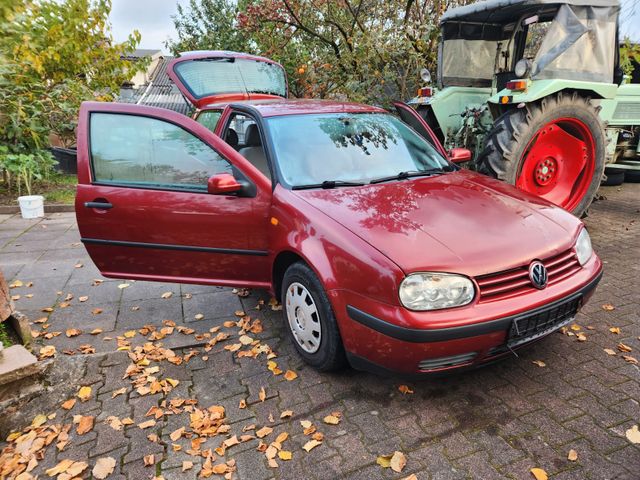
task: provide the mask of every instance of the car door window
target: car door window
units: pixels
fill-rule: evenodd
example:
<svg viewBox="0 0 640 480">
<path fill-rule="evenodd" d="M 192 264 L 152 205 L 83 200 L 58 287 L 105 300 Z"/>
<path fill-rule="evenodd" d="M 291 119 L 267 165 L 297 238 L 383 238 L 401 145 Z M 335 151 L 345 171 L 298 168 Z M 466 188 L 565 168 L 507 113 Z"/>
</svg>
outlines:
<svg viewBox="0 0 640 480">
<path fill-rule="evenodd" d="M 90 120 L 90 148 L 93 177 L 95 182 L 150 188 L 207 191 L 207 179 L 216 173 L 232 173 L 231 165 L 212 148 L 186 130 L 172 123 L 151 117 L 106 113 L 92 113 Z"/>
<path fill-rule="evenodd" d="M 268 178 L 271 179 L 270 171 L 264 147 L 258 126 L 254 119 L 250 116 L 242 113 L 233 113 L 230 118 L 226 131 L 225 138 L 229 144 L 233 146 L 233 141 L 236 142 L 238 152 Z"/>
</svg>

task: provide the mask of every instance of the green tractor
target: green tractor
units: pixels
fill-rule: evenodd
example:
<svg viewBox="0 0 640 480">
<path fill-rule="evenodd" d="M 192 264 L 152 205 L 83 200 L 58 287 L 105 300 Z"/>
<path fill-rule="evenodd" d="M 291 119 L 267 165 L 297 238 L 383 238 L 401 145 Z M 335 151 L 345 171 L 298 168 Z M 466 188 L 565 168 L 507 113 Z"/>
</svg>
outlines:
<svg viewBox="0 0 640 480">
<path fill-rule="evenodd" d="M 640 85 L 637 77 L 624 76 L 619 66 L 618 17 L 620 8 L 617 0 L 488 0 L 449 10 L 441 18 L 441 42 L 439 50 L 437 89 L 430 86 L 430 73 L 424 69 L 421 73 L 426 85 L 411 102 L 448 150 L 455 147 L 464 147 L 474 152 L 468 167 L 513 184 L 523 190 L 540 196 L 579 216 L 585 214 L 601 182 L 606 180 L 605 165 L 609 176 L 626 174 L 628 179 L 638 180 L 640 173 Z"/>
</svg>

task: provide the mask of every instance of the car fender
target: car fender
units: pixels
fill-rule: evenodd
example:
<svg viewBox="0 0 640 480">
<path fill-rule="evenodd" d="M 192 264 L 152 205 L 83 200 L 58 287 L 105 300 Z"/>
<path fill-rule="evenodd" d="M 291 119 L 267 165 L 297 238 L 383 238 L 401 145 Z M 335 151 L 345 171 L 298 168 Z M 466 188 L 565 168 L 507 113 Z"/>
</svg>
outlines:
<svg viewBox="0 0 640 480">
<path fill-rule="evenodd" d="M 404 276 L 403 271 L 385 255 L 331 218 L 328 214 L 317 209 L 293 192 L 278 185 L 274 191 L 270 222 L 271 226 L 269 236 L 270 250 L 274 263 L 285 251 L 298 256 L 312 268 L 330 297 L 342 290 L 350 290 L 371 298 L 392 304 L 398 304 L 398 287 Z M 275 294 L 278 287 L 278 278 L 272 278 L 272 286 Z"/>
</svg>

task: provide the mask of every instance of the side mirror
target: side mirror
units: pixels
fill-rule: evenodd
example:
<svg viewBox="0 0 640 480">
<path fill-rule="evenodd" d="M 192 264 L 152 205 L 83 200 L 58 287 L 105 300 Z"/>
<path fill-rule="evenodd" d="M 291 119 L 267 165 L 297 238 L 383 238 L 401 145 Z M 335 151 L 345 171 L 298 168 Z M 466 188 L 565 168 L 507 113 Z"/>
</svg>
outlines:
<svg viewBox="0 0 640 480">
<path fill-rule="evenodd" d="M 469 161 L 472 159 L 472 154 L 469 149 L 461 148 L 455 147 L 457 148 L 452 148 L 449 152 L 449 160 L 454 163 L 461 163 Z"/>
<path fill-rule="evenodd" d="M 209 178 L 207 184 L 207 190 L 209 194 L 222 194 L 237 193 L 243 189 L 243 185 L 236 180 L 234 176 L 228 173 L 220 173 Z"/>
</svg>

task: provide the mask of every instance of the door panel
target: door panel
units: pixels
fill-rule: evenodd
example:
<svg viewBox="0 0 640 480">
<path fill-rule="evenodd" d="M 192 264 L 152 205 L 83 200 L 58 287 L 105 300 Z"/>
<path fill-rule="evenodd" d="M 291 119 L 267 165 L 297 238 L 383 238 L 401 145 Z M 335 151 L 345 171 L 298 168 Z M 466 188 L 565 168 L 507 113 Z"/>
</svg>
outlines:
<svg viewBox="0 0 640 480">
<path fill-rule="evenodd" d="M 426 122 L 415 110 L 405 103 L 401 102 L 394 102 L 394 105 L 401 119 L 435 147 L 445 158 L 448 158 L 447 153 L 435 134 Z"/>
<path fill-rule="evenodd" d="M 77 218 L 82 239 L 92 259 L 104 275 L 114 277 L 228 285 L 267 286 L 270 275 L 268 263 L 266 230 L 271 197 L 270 185 L 247 161 L 203 126 L 175 112 L 136 105 L 84 103 L 81 110 L 78 137 L 78 161 L 79 181 L 76 203 Z M 208 194 L 206 188 L 207 177 L 220 172 L 231 173 L 255 185 L 255 196 Z"/>
</svg>

